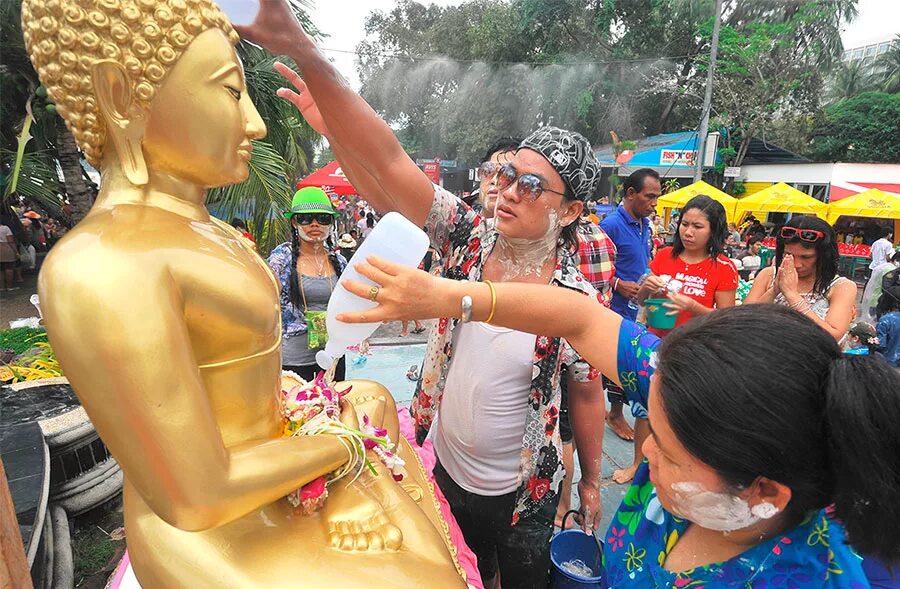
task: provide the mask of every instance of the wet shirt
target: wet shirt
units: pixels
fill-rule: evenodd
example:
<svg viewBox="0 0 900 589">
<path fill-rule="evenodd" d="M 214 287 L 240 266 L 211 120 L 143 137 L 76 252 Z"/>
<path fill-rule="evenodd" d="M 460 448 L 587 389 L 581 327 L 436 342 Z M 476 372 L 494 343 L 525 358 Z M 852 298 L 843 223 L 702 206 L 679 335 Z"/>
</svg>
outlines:
<svg viewBox="0 0 900 589">
<path fill-rule="evenodd" d="M 566 365 L 578 382 L 594 381 L 600 374 L 583 361 L 564 339 L 539 336 L 535 339 L 532 366 L 532 376 L 524 423 L 518 482 L 512 524 L 536 512 L 557 494 L 565 473 L 561 458 L 561 441 L 558 429 L 559 408 L 561 402 L 560 371 Z M 457 280 L 476 281 L 481 279 L 483 267 L 497 239 L 497 234 L 480 216 L 457 197 L 436 185 L 434 199 L 425 226 L 433 247 L 442 255 L 444 277 Z M 431 426 L 444 394 L 450 365 L 453 358 L 453 333 L 460 323 L 459 318 L 442 318 L 431 332 L 421 374 L 411 406 L 411 411 L 417 427 L 417 438 L 421 443 Z M 596 296 L 596 291 L 578 270 L 578 258 L 564 247 L 557 250 L 557 264 L 551 284 L 579 291 L 589 296 Z"/>
<path fill-rule="evenodd" d="M 667 557 L 691 523 L 667 512 L 661 505 L 649 476 L 649 463 L 645 460 L 640 466 L 606 533 L 603 551 L 605 580 L 610 589 L 643 589 L 697 587 L 736 587 L 758 589 L 792 588 L 797 589 L 863 589 L 869 586 L 862 569 L 862 560 L 846 543 L 846 535 L 842 526 L 827 515 L 824 510 L 811 513 L 803 523 L 782 535 L 760 544 L 727 561 L 703 566 L 677 573 L 666 571 L 663 566 Z M 656 367 L 656 349 L 661 340 L 630 321 L 623 321 L 618 339 L 617 372 L 628 397 L 646 404 L 652 375 Z"/>
<path fill-rule="evenodd" d="M 666 248 L 658 252 L 657 256 L 650 262 L 650 270 L 657 276 L 666 275 L 683 283 L 681 294 L 688 296 L 706 307 L 715 308 L 715 294 L 720 291 L 735 291 L 738 284 L 739 276 L 734 263 L 723 255 L 719 255 L 715 260 L 709 257 L 699 263 L 691 264 L 686 263 L 678 256 L 673 257 L 671 248 Z M 681 311 L 677 316 L 676 327 L 681 325 L 693 318 L 694 314 L 688 311 Z M 654 331 L 659 335 L 665 334 L 668 330 Z"/>
<path fill-rule="evenodd" d="M 878 342 L 878 351 L 882 354 L 889 364 L 896 368 L 900 368 L 900 312 L 892 312 L 884 315 L 879 319 L 876 327 Z"/>
</svg>

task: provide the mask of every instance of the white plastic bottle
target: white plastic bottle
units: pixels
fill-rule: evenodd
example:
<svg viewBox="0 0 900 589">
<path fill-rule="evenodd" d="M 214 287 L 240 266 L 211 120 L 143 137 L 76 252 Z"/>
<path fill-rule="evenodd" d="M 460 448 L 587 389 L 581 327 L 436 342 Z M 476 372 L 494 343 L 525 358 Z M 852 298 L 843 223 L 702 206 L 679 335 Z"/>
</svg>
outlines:
<svg viewBox="0 0 900 589">
<path fill-rule="evenodd" d="M 409 267 L 416 267 L 421 262 L 429 246 L 429 240 L 425 232 L 399 213 L 392 212 L 385 215 L 377 224 L 353 256 L 337 284 L 329 300 L 327 314 L 328 341 L 324 349 L 317 353 L 316 360 L 321 369 L 328 370 L 346 352 L 347 348 L 361 342 L 372 334 L 381 323 L 349 324 L 337 321 L 335 317 L 341 313 L 364 311 L 376 307 L 377 303 L 350 293 L 343 286 L 344 281 L 348 279 L 367 284 L 374 285 L 372 281 L 360 275 L 354 268 L 355 263 L 365 262 L 366 258 L 373 255 Z"/>
</svg>

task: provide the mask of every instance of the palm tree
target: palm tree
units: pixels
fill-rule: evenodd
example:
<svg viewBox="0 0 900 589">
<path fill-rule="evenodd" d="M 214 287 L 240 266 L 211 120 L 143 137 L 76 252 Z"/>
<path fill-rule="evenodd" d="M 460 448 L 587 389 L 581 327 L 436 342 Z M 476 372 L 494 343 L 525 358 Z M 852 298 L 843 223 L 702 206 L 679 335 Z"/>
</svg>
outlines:
<svg viewBox="0 0 900 589">
<path fill-rule="evenodd" d="M 891 48 L 877 59 L 875 63 L 875 77 L 880 90 L 889 93 L 895 93 L 900 92 L 900 34 L 894 40 Z"/>
<path fill-rule="evenodd" d="M 859 60 L 843 63 L 834 71 L 828 85 L 829 100 L 833 103 L 839 102 L 854 97 L 863 92 L 872 89 L 873 81 L 869 67 Z"/>
<path fill-rule="evenodd" d="M 73 217 L 76 222 L 86 214 L 95 196 L 95 190 L 88 180 L 80 163 L 80 155 L 73 137 L 53 108 L 46 106 L 46 101 L 36 94 L 39 84 L 38 77 L 27 56 L 21 30 L 21 0 L 0 2 L 0 42 L 3 48 L 0 66 L 0 162 L 5 178 L 14 170 L 20 141 L 26 141 L 17 188 L 18 194 L 29 198 L 51 212 L 59 212 L 63 202 L 62 192 L 73 206 Z M 4 203 L 11 199 L 12 182 L 6 181 L 2 197 Z M 33 115 L 33 122 L 26 137 L 21 137 L 26 117 Z M 64 179 L 64 185 L 59 182 L 60 172 Z"/>
</svg>

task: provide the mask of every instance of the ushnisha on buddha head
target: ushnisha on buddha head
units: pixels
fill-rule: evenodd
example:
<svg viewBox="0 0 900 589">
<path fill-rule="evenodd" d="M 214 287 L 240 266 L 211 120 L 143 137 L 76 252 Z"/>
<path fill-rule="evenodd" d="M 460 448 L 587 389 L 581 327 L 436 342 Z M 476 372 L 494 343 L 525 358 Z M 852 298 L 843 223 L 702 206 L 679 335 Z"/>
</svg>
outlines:
<svg viewBox="0 0 900 589">
<path fill-rule="evenodd" d="M 142 185 L 148 183 L 148 168 L 204 186 L 218 186 L 246 179 L 251 149 L 249 140 L 264 136 L 265 128 L 247 95 L 242 67 L 233 46 L 240 40 L 225 16 L 211 0 L 24 0 L 22 7 L 23 32 L 28 51 L 41 80 L 89 162 L 102 169 L 118 164 L 131 184 Z"/>
</svg>

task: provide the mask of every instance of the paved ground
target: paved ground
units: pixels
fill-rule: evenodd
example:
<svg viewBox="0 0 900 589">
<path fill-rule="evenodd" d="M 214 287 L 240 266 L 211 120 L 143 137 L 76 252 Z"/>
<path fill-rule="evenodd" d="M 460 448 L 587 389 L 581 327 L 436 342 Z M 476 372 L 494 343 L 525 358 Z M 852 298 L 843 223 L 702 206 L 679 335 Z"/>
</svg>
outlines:
<svg viewBox="0 0 900 589">
<path fill-rule="evenodd" d="M 18 289 L 10 292 L 0 290 L 0 328 L 7 328 L 10 321 L 19 318 L 24 318 L 37 316 L 37 310 L 29 301 L 31 295 L 37 292 L 37 273 L 26 273 L 23 277 L 25 281 L 23 284 L 17 284 Z"/>
</svg>

